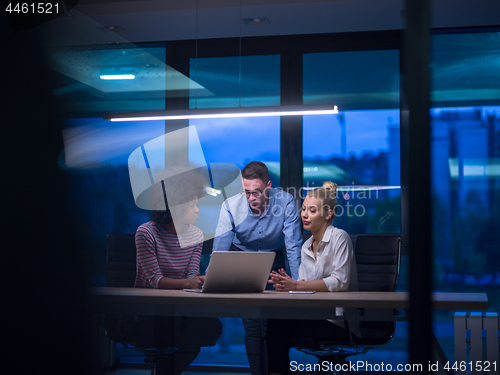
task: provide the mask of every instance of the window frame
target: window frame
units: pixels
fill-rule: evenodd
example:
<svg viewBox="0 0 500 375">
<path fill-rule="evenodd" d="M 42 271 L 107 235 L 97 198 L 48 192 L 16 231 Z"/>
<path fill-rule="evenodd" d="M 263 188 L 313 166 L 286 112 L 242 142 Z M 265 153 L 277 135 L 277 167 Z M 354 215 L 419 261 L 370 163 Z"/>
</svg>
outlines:
<svg viewBox="0 0 500 375">
<path fill-rule="evenodd" d="M 246 56 L 280 54 L 280 105 L 303 105 L 303 55 L 309 53 L 364 51 L 389 50 L 394 49 L 399 50 L 400 70 L 401 66 L 403 35 L 403 30 L 342 33 L 254 37 L 191 40 L 167 42 L 167 54 L 166 63 L 189 77 L 189 60 L 194 58 Z M 302 116 L 287 116 L 280 119 L 280 186 L 284 189 L 289 189 L 299 192 L 303 185 L 303 156 L 302 152 L 303 144 L 302 136 L 303 128 L 303 121 Z M 165 109 L 185 109 L 189 107 L 189 96 L 181 98 L 166 98 Z M 176 125 L 172 122 L 166 125 L 166 132 L 185 125 Z M 403 215 L 403 203 L 406 199 L 401 189 L 401 211 Z M 405 221 L 402 216 L 401 230 L 403 237 L 406 229 L 403 224 Z M 300 197 L 296 197 L 296 203 L 299 208 L 302 203 Z M 403 98 L 402 88 L 400 82 L 400 94 Z"/>
</svg>

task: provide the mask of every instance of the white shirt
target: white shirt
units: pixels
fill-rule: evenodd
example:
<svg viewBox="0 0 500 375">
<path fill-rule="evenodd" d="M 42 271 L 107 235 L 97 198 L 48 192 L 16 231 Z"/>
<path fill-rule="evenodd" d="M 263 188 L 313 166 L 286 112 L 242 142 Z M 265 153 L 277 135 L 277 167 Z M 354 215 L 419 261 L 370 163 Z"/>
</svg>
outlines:
<svg viewBox="0 0 500 375">
<path fill-rule="evenodd" d="M 302 245 L 301 254 L 301 264 L 299 268 L 299 276 L 298 281 L 318 280 L 323 279 L 330 292 L 339 291 L 357 291 L 358 287 L 357 268 L 352 243 L 349 235 L 343 230 L 330 225 L 326 230 L 321 241 L 317 245 L 316 251 L 317 255 L 315 259 L 312 247 L 313 236 L 312 236 Z M 343 315 L 343 307 L 336 307 L 336 316 Z M 344 325 L 340 322 L 333 322 L 339 325 Z"/>
<path fill-rule="evenodd" d="M 357 291 L 358 287 L 357 270 L 352 243 L 349 235 L 343 230 L 329 225 L 326 230 L 321 241 L 317 245 L 317 255 L 315 259 L 312 247 L 312 236 L 302 245 L 301 254 L 301 264 L 299 268 L 299 281 L 306 280 L 318 280 L 323 279 L 329 291 Z"/>
</svg>

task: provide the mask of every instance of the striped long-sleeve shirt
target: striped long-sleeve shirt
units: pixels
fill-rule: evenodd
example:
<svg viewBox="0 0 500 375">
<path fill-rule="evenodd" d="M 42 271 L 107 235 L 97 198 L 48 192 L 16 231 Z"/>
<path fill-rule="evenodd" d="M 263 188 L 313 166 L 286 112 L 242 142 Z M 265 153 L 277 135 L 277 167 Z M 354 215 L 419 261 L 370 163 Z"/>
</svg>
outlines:
<svg viewBox="0 0 500 375">
<path fill-rule="evenodd" d="M 157 223 L 150 221 L 138 227 L 135 237 L 135 241 L 137 250 L 136 265 L 136 278 L 134 287 L 158 288 L 159 282 L 162 277 L 167 277 L 177 279 L 182 279 L 191 278 L 199 275 L 199 269 L 203 239 L 203 234 L 200 229 L 192 225 L 188 229 L 178 237 L 169 233 Z"/>
</svg>

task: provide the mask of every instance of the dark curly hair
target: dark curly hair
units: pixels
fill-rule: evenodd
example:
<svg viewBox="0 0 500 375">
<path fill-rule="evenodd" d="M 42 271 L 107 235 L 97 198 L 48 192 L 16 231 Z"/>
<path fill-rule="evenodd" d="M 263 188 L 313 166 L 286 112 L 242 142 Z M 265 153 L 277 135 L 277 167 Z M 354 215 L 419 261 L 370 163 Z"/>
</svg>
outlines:
<svg viewBox="0 0 500 375">
<path fill-rule="evenodd" d="M 206 195 L 205 187 L 207 186 L 206 178 L 197 170 L 190 170 L 178 168 L 171 168 L 160 173 L 156 174 L 155 181 L 150 194 L 151 220 L 159 224 L 163 227 L 173 221 L 172 214 L 172 210 L 175 210 L 180 205 L 202 197 Z"/>
</svg>

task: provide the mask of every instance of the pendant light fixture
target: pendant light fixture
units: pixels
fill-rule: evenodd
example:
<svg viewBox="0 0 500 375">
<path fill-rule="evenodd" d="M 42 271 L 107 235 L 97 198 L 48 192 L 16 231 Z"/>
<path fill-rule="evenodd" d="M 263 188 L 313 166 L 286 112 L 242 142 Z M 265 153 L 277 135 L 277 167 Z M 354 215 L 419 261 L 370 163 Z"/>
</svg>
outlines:
<svg viewBox="0 0 500 375">
<path fill-rule="evenodd" d="M 125 121 L 144 121 L 167 120 L 198 119 L 224 118 L 247 117 L 284 116 L 313 115 L 337 114 L 338 110 L 337 106 L 326 105 L 308 106 L 300 105 L 298 106 L 274 106 L 252 107 L 222 108 L 212 108 L 179 110 L 157 111 L 122 112 L 106 113 L 103 118 L 114 122 Z"/>
</svg>

